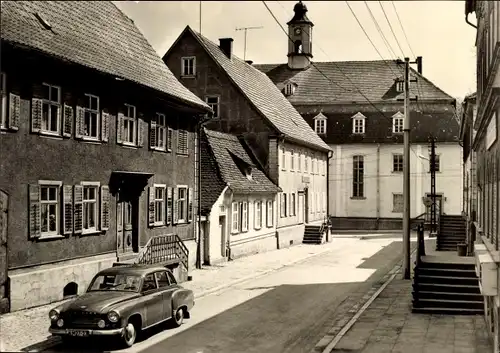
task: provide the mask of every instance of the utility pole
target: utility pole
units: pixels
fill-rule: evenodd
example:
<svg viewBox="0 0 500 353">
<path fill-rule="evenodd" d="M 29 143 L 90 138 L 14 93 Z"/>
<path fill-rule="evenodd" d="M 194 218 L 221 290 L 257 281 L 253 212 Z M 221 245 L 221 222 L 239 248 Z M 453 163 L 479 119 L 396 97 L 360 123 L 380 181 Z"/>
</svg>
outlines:
<svg viewBox="0 0 500 353">
<path fill-rule="evenodd" d="M 403 230 L 403 279 L 411 279 L 410 260 L 410 240 L 411 228 L 410 219 L 411 215 L 410 200 L 410 146 L 410 97 L 409 93 L 410 79 L 409 74 L 410 68 L 410 64 L 409 58 L 404 58 L 404 94 L 404 114 L 403 131 L 404 135 L 403 178 Z M 402 64 L 402 60 L 398 60 L 398 64 Z M 416 61 L 411 63 L 418 63 L 419 59 Z M 414 83 L 416 80 L 412 80 Z"/>
<path fill-rule="evenodd" d="M 430 138 L 430 156 L 429 160 L 431 177 L 431 201 L 432 199 L 431 208 L 431 234 L 436 234 L 437 230 L 437 223 L 436 200 L 436 178 L 435 174 L 436 170 L 435 138 L 434 138 L 431 133 Z"/>
<path fill-rule="evenodd" d="M 258 26 L 256 27 L 246 27 L 236 28 L 236 31 L 244 30 L 244 60 L 246 60 L 246 51 L 247 43 L 246 45 L 247 39 L 247 32 L 248 30 L 257 29 L 261 29 L 264 27 L 262 26 Z"/>
</svg>

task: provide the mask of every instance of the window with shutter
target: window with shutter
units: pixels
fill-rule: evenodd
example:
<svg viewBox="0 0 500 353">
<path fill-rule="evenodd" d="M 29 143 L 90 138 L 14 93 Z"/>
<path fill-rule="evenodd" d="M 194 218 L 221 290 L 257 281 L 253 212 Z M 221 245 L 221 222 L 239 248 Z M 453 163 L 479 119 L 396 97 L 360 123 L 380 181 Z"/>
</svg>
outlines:
<svg viewBox="0 0 500 353">
<path fill-rule="evenodd" d="M 41 228 L 40 195 L 40 186 L 35 184 L 29 186 L 29 233 L 30 239 L 35 239 L 41 237 Z"/>
<path fill-rule="evenodd" d="M 188 188 L 184 186 L 179 186 L 177 187 L 178 193 L 178 201 L 177 199 L 178 208 L 177 213 L 178 211 L 178 223 L 185 223 L 187 220 L 187 198 Z"/>
<path fill-rule="evenodd" d="M 101 131 L 100 124 L 100 114 L 99 97 L 91 94 L 85 94 L 85 101 L 84 112 L 83 127 L 82 134 L 84 139 L 89 140 L 99 140 L 100 135 Z"/>
<path fill-rule="evenodd" d="M 42 103 L 42 108 L 41 127 L 40 132 L 45 134 L 54 135 L 61 135 L 61 87 L 51 85 L 44 83 L 42 86 L 43 90 Z"/>
<path fill-rule="evenodd" d="M 231 227 L 231 232 L 234 233 L 238 233 L 239 231 L 239 206 L 237 202 L 233 202 L 232 204 L 231 221 L 232 226 Z"/>
<path fill-rule="evenodd" d="M 262 202 L 260 201 L 256 201 L 255 204 L 255 213 L 254 228 L 257 229 L 261 229 L 262 225 Z"/>
<path fill-rule="evenodd" d="M 109 130 L 110 114 L 106 112 L 103 112 L 101 115 L 101 138 L 102 142 L 108 142 L 109 140 Z"/>
<path fill-rule="evenodd" d="M 248 231 L 248 202 L 242 202 L 241 204 L 240 202 L 241 210 L 241 228 L 242 232 L 244 232 Z"/>
<path fill-rule="evenodd" d="M 68 235 L 72 234 L 73 230 L 73 187 L 70 185 L 64 185 L 63 188 L 63 234 Z"/>
<path fill-rule="evenodd" d="M 105 185 L 106 186 L 101 186 L 101 208 L 100 206 L 101 216 L 100 229 L 104 231 L 108 230 L 109 229 L 110 221 L 110 197 L 109 186 Z"/>
<path fill-rule="evenodd" d="M 178 130 L 177 137 L 178 135 L 177 144 L 177 153 L 181 155 L 188 155 L 188 132 L 185 130 Z"/>
<path fill-rule="evenodd" d="M 40 214 L 40 238 L 60 235 L 62 234 L 61 229 L 61 197 L 60 193 L 62 182 L 58 181 L 43 181 L 39 181 L 39 192 Z"/>
<path fill-rule="evenodd" d="M 156 113 L 155 117 L 152 119 L 150 127 L 150 147 L 155 150 L 164 151 L 167 149 L 167 134 L 166 119 L 165 115 L 160 113 Z"/>
<path fill-rule="evenodd" d="M 74 188 L 74 224 L 74 233 L 77 234 L 81 234 L 83 230 L 83 186 L 81 185 L 75 185 Z"/>
<path fill-rule="evenodd" d="M 95 233 L 98 229 L 98 225 L 99 213 L 98 211 L 100 182 L 82 182 L 81 184 L 83 188 L 83 194 L 82 221 L 83 221 L 82 228 L 82 233 Z"/>
<path fill-rule="evenodd" d="M 168 187 L 167 189 L 167 193 L 166 212 L 166 223 L 168 224 L 172 223 L 172 209 L 173 205 L 172 198 L 172 187 Z"/>
<path fill-rule="evenodd" d="M 267 227 L 273 227 L 273 214 L 274 216 L 273 207 L 273 202 L 272 200 L 268 200 L 267 203 Z"/>
<path fill-rule="evenodd" d="M 173 142 L 174 130 L 172 128 L 168 128 L 167 134 L 167 151 L 171 152 L 172 150 Z"/>
<path fill-rule="evenodd" d="M 6 74 L 2 72 L 0 72 L 0 128 L 4 129 L 8 127 L 7 120 L 7 99 L 6 78 Z"/>
<path fill-rule="evenodd" d="M 287 216 L 287 194 L 285 193 L 281 193 L 280 213 L 280 214 L 282 218 Z"/>
<path fill-rule="evenodd" d="M 154 186 L 150 188 L 150 201 L 150 210 L 152 206 L 153 220 L 153 226 L 161 226 L 165 225 L 165 214 L 166 208 L 165 204 L 166 194 L 166 185 L 162 184 L 154 184 Z"/>
<path fill-rule="evenodd" d="M 63 115 L 64 113 L 63 120 L 63 128 L 62 126 L 63 132 L 63 136 L 66 137 L 71 137 L 73 128 L 73 118 L 74 120 L 73 114 L 73 110 L 72 106 L 65 104 L 64 103 L 63 110 Z"/>
<path fill-rule="evenodd" d="M 85 109 L 82 107 L 78 106 L 76 107 L 75 128 L 75 138 L 82 139 L 84 138 L 84 133 L 85 127 L 84 129 L 85 113 Z"/>
<path fill-rule="evenodd" d="M 178 210 L 178 189 L 179 188 L 175 187 L 173 189 L 173 204 L 172 208 L 173 220 L 172 224 L 177 224 L 179 221 L 178 215 L 179 217 Z"/>
<path fill-rule="evenodd" d="M 191 222 L 193 219 L 193 200 L 194 202 L 193 188 L 189 188 L 188 193 L 188 222 Z"/>
<path fill-rule="evenodd" d="M 19 126 L 20 116 L 20 108 L 21 100 L 19 95 L 16 95 L 12 93 L 9 96 L 9 109 L 8 128 L 12 129 L 13 130 L 18 130 Z"/>
<path fill-rule="evenodd" d="M 41 129 L 42 119 L 42 100 L 37 98 L 32 98 L 32 102 L 31 121 L 31 131 L 34 133 L 39 133 Z"/>
<path fill-rule="evenodd" d="M 123 144 L 135 146 L 137 142 L 138 128 L 137 126 L 136 107 L 128 104 L 125 104 L 124 114 L 122 114 L 122 134 L 121 139 Z"/>
</svg>

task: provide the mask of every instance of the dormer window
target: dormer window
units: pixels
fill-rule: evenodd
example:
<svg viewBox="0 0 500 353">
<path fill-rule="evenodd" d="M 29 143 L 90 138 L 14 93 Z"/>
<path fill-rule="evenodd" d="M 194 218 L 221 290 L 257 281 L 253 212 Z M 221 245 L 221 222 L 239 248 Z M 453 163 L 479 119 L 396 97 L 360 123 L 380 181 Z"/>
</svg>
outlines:
<svg viewBox="0 0 500 353">
<path fill-rule="evenodd" d="M 393 114 L 392 120 L 393 124 L 392 125 L 392 129 L 393 133 L 403 133 L 404 115 L 400 112 L 399 112 L 394 115 Z"/>
<path fill-rule="evenodd" d="M 364 134 L 365 132 L 365 120 L 366 118 L 362 113 L 358 112 L 357 114 L 352 117 L 353 123 L 353 134 Z"/>
<path fill-rule="evenodd" d="M 295 86 L 293 83 L 287 83 L 284 88 L 284 92 L 286 96 L 288 96 L 293 95 L 296 87 Z"/>
<path fill-rule="evenodd" d="M 245 168 L 245 175 L 248 180 L 252 180 L 252 170 L 251 166 L 247 166 L 249 167 Z"/>
<path fill-rule="evenodd" d="M 404 92 L 404 81 L 400 80 L 397 80 L 396 83 L 396 90 L 399 94 L 400 93 Z"/>
<path fill-rule="evenodd" d="M 314 119 L 314 129 L 317 134 L 326 134 L 327 130 L 327 117 L 321 113 L 319 113 Z"/>
</svg>

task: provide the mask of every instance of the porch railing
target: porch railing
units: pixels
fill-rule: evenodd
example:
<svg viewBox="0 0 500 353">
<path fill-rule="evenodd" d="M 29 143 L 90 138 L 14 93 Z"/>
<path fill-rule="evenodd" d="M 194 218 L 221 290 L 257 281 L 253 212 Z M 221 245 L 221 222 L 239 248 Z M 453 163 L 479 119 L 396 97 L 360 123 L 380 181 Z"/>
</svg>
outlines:
<svg viewBox="0 0 500 353">
<path fill-rule="evenodd" d="M 188 269 L 188 265 L 189 251 L 184 243 L 177 234 L 170 234 L 168 235 L 163 235 L 153 236 L 137 256 L 136 263 L 143 264 L 159 264 L 169 262 L 173 260 L 179 260 L 187 271 Z"/>
</svg>

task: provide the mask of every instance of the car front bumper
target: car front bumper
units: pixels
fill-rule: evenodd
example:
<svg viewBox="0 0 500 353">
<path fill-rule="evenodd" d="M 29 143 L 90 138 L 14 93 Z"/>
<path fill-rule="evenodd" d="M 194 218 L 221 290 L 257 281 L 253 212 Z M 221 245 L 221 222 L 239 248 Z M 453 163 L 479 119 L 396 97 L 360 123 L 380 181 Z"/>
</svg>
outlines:
<svg viewBox="0 0 500 353">
<path fill-rule="evenodd" d="M 109 336 L 124 335 L 124 328 L 110 329 L 105 330 L 83 329 L 67 329 L 63 328 L 59 329 L 53 328 L 49 328 L 49 333 L 56 335 L 63 335 L 79 337 L 94 336 Z M 77 332 L 84 332 L 83 336 L 78 335 Z"/>
</svg>

